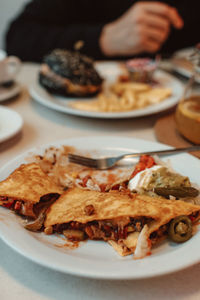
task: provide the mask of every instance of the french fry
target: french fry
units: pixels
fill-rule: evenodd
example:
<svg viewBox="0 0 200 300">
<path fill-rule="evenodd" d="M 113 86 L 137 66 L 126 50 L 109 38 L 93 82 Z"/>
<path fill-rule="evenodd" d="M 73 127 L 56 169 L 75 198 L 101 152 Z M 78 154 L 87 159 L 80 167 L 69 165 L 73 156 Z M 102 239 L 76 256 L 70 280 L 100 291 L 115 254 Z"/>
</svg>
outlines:
<svg viewBox="0 0 200 300">
<path fill-rule="evenodd" d="M 111 86 L 111 91 L 112 91 L 118 95 L 121 95 L 124 91 L 128 90 L 132 90 L 136 92 L 140 92 L 149 90 L 150 88 L 151 87 L 147 84 L 140 83 L 126 82 L 117 82 Z"/>
<path fill-rule="evenodd" d="M 150 105 L 158 103 L 162 101 L 171 95 L 171 89 L 167 88 L 154 88 L 147 84 L 130 82 L 116 82 L 110 86 L 110 91 L 105 91 L 98 95 L 97 99 L 93 100 L 86 101 L 80 100 L 82 101 L 76 101 L 71 104 L 71 106 L 78 109 L 90 111 L 105 112 L 117 112 L 128 111 L 136 109 L 140 109 Z"/>
<path fill-rule="evenodd" d="M 130 110 L 135 108 L 136 107 L 137 99 L 136 95 L 132 90 L 128 89 L 124 91 L 123 97 L 121 97 L 121 104 L 123 108 L 123 110 Z"/>
</svg>

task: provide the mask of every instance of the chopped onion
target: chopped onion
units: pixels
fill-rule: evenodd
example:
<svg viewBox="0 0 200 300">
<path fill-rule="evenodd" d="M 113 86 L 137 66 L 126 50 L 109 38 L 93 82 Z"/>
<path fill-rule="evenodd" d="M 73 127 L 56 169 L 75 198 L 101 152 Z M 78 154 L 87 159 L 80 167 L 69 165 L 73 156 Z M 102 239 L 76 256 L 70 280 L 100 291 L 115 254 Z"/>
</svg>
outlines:
<svg viewBox="0 0 200 300">
<path fill-rule="evenodd" d="M 139 235 L 136 247 L 134 254 L 134 259 L 139 259 L 143 258 L 148 255 L 151 254 L 151 243 L 148 236 L 148 228 L 147 224 L 145 224 L 142 230 Z"/>
</svg>

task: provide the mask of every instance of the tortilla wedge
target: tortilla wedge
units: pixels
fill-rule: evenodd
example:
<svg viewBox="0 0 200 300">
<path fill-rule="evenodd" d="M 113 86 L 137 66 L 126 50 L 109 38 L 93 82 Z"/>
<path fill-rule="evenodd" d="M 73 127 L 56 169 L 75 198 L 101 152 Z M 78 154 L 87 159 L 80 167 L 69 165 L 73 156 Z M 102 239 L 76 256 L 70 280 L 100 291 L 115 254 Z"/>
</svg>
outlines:
<svg viewBox="0 0 200 300">
<path fill-rule="evenodd" d="M 162 237 L 166 238 L 166 229 L 172 219 L 182 215 L 187 216 L 193 216 L 193 222 L 199 218 L 200 206 L 195 205 L 178 200 L 170 200 L 160 197 L 152 197 L 144 195 L 131 194 L 126 192 L 112 191 L 105 193 L 94 191 L 85 190 L 77 188 L 72 188 L 67 191 L 57 200 L 53 203 L 47 212 L 46 218 L 44 226 L 53 228 L 53 232 L 60 232 L 72 240 L 76 238 L 75 231 L 84 232 L 85 237 L 91 239 L 102 239 L 109 242 L 118 253 L 123 256 L 135 252 L 138 246 L 139 240 L 142 233 L 146 238 L 147 248 L 144 256 L 150 253 L 151 246 L 155 243 Z M 157 238 L 154 237 L 157 233 Z"/>
<path fill-rule="evenodd" d="M 140 216 L 150 218 L 157 219 L 159 214 L 154 204 L 153 206 L 147 197 L 144 201 L 140 197 L 130 193 L 126 193 L 117 191 L 111 191 L 106 193 L 88 190 L 84 190 L 79 188 L 71 188 L 66 191 L 50 208 L 47 214 L 45 222 L 45 226 L 51 226 L 57 224 L 68 223 L 72 221 L 80 222 L 84 224 L 92 221 L 101 220 L 106 220 L 113 219 L 119 217 L 138 217 Z M 94 206 L 94 213 L 88 215 L 85 211 L 85 207 L 90 205 Z"/>
<path fill-rule="evenodd" d="M 0 205 L 8 208 L 13 209 L 17 212 L 21 214 L 29 216 L 34 217 L 33 206 L 39 203 L 41 199 L 47 202 L 48 198 L 57 197 L 62 193 L 62 189 L 56 185 L 52 179 L 46 174 L 43 171 L 39 165 L 35 163 L 31 163 L 29 164 L 23 164 L 12 173 L 8 177 L 8 178 L 0 182 Z"/>
</svg>

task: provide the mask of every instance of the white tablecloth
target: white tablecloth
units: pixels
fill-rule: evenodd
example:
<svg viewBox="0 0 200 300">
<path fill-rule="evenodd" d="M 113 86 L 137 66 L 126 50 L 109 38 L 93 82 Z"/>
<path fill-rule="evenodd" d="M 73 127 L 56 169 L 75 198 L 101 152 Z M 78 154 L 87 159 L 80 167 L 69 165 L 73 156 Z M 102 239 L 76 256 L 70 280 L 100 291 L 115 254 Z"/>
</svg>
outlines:
<svg viewBox="0 0 200 300">
<path fill-rule="evenodd" d="M 155 278 L 139 280 L 125 281 L 92 280 L 73 276 L 60 273 L 41 266 L 23 257 L 17 253 L 0 240 L 0 300 L 30 300 L 34 299 L 41 300 L 61 299 L 80 300 L 94 300 L 107 299 L 111 300 L 128 299 L 200 299 L 200 286 L 199 282 L 200 264 L 194 266 L 176 273 Z M 35 146 L 70 137 L 106 135 L 115 135 L 141 138 L 152 141 L 156 141 L 153 129 L 156 120 L 159 116 L 151 116 L 143 118 L 122 120 L 104 120 L 84 118 L 72 116 L 54 111 L 42 106 L 31 99 L 28 93 L 27 88 L 37 75 L 37 66 L 32 64 L 25 64 L 22 69 L 18 77 L 18 81 L 22 84 L 23 90 L 20 96 L 15 99 L 0 103 L 3 105 L 20 113 L 24 121 L 24 124 L 22 132 L 10 140 L 0 144 L 0 164 L 1 166 L 19 154 Z"/>
</svg>

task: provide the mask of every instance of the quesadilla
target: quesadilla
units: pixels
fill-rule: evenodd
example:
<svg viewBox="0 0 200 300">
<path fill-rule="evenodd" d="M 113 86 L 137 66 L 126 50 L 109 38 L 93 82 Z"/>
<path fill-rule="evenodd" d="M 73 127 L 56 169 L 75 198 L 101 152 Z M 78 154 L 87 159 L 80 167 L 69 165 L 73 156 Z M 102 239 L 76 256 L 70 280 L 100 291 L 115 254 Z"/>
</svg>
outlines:
<svg viewBox="0 0 200 300">
<path fill-rule="evenodd" d="M 184 221 L 179 225 L 182 236 L 188 235 L 187 230 L 190 226 L 190 234 L 192 226 L 199 218 L 200 206 L 195 205 L 178 200 L 170 200 L 160 197 L 153 197 L 118 191 L 102 192 L 72 188 L 63 193 L 50 207 L 47 212 L 44 224 L 46 230 L 64 234 L 68 239 L 73 241 L 89 239 L 103 240 L 109 242 L 118 253 L 123 256 L 131 253 L 135 253 L 135 257 L 140 258 L 149 254 L 152 246 L 161 239 L 167 237 L 169 228 L 172 220 L 174 220 L 178 217 L 183 216 L 188 222 Z"/>
<path fill-rule="evenodd" d="M 8 208 L 15 211 L 15 212 L 29 217 L 36 218 L 39 213 L 41 206 L 41 201 L 43 206 L 47 204 L 50 200 L 58 198 L 62 192 L 62 189 L 56 185 L 52 179 L 46 174 L 44 172 L 38 164 L 34 163 L 28 164 L 23 164 L 12 173 L 4 181 L 0 182 L 0 205 Z"/>
</svg>

